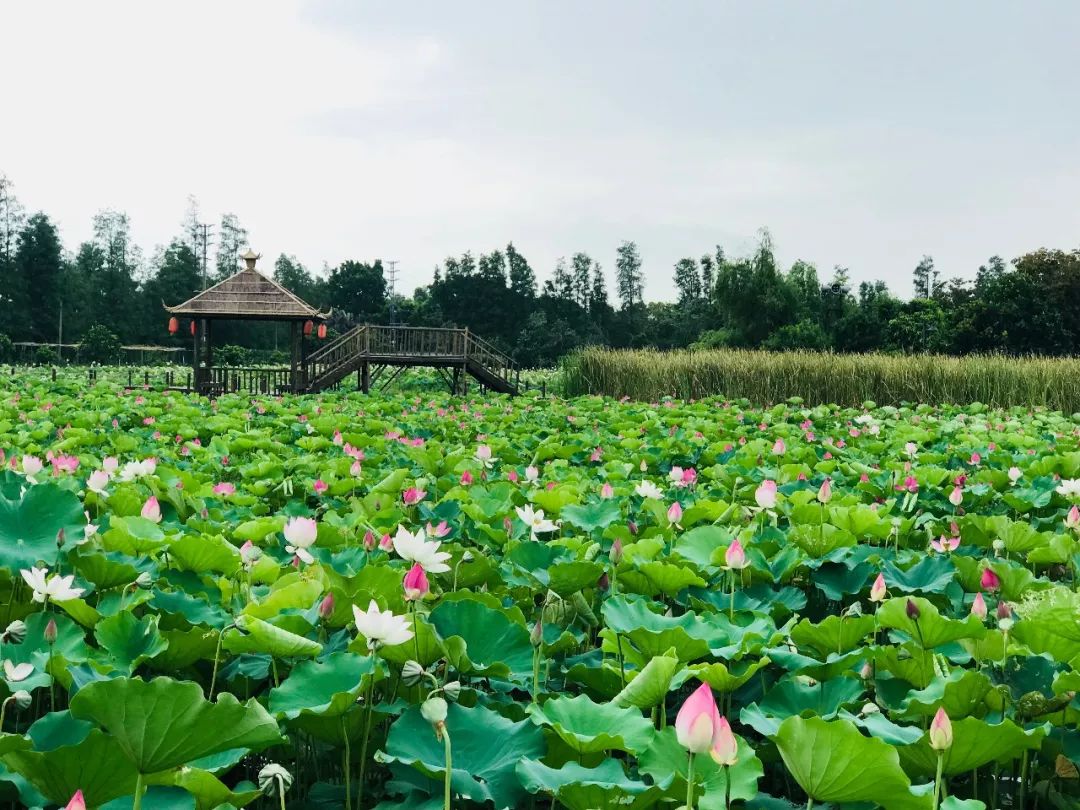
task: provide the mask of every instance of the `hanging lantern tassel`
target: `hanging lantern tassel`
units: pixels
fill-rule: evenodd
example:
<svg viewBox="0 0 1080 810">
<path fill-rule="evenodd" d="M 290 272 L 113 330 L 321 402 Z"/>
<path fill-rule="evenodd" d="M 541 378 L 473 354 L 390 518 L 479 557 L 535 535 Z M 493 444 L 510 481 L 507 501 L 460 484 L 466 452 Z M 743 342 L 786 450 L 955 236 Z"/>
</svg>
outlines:
<svg viewBox="0 0 1080 810">
<path fill-rule="evenodd" d="M 176 334 L 179 328 L 179 320 L 174 316 L 169 318 L 168 325 L 168 332 L 171 334 Z"/>
<path fill-rule="evenodd" d="M 190 325 L 190 331 L 192 336 L 196 336 L 196 322 L 193 320 Z"/>
<path fill-rule="evenodd" d="M 313 321 L 309 320 L 304 323 L 303 330 L 303 335 L 306 337 L 311 335 L 313 328 Z"/>
<path fill-rule="evenodd" d="M 317 335 L 320 340 L 325 339 L 327 335 L 327 327 L 325 323 L 323 323 L 318 326 Z"/>
</svg>

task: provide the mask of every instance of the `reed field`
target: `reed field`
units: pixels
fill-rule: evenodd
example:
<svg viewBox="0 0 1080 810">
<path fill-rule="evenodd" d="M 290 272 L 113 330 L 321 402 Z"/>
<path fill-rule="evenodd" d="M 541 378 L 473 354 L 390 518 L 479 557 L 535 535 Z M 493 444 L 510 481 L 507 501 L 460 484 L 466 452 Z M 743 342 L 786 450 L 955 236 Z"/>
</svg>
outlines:
<svg viewBox="0 0 1080 810">
<path fill-rule="evenodd" d="M 798 396 L 808 403 L 835 403 L 849 407 L 870 400 L 882 405 L 908 403 L 982 403 L 993 407 L 1044 406 L 1070 413 L 1080 411 L 1080 359 L 989 355 L 957 357 L 930 355 L 842 354 L 803 351 L 779 352 L 733 349 L 697 351 L 614 350 L 589 347 L 569 357 L 563 365 L 566 395 L 601 395 L 646 400 L 667 396 L 689 399 L 715 395 L 746 399 L 756 403 L 774 403 Z"/>
</svg>

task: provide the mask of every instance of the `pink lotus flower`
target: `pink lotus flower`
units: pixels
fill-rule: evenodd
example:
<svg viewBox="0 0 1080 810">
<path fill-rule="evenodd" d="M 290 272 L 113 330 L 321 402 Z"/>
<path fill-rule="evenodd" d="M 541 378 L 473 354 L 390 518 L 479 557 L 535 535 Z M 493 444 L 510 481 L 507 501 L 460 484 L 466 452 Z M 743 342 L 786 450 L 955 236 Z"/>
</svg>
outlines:
<svg viewBox="0 0 1080 810">
<path fill-rule="evenodd" d="M 416 487 L 408 487 L 402 494 L 402 500 L 406 506 L 410 506 L 415 505 L 424 499 L 427 492 Z"/>
<path fill-rule="evenodd" d="M 782 438 L 778 438 L 775 442 L 772 449 L 772 453 L 775 455 L 783 455 L 786 451 L 786 444 Z"/>
<path fill-rule="evenodd" d="M 667 511 L 667 516 L 670 523 L 674 524 L 678 524 L 683 515 L 683 511 L 681 505 L 678 501 L 674 501 Z"/>
<path fill-rule="evenodd" d="M 981 463 L 981 457 L 979 453 L 973 452 L 970 457 L 969 462 L 971 465 L 976 466 Z"/>
<path fill-rule="evenodd" d="M 535 466 L 531 465 L 525 468 L 525 477 L 527 482 L 532 483 L 536 483 L 539 477 L 539 469 Z"/>
<path fill-rule="evenodd" d="M 726 720 L 720 716 L 711 689 L 707 683 L 702 683 L 684 702 L 677 715 L 675 723 L 677 741 L 692 754 L 710 753 L 714 760 L 720 764 L 729 765 L 737 762 L 737 744 Z"/>
<path fill-rule="evenodd" d="M 388 553 L 393 548 L 393 544 L 392 537 L 388 534 L 384 534 L 381 538 L 379 544 L 380 549 Z"/>
<path fill-rule="evenodd" d="M 79 465 L 79 459 L 71 455 L 58 455 L 53 458 L 51 463 L 56 473 L 74 473 L 77 469 Z"/>
<path fill-rule="evenodd" d="M 370 530 L 365 532 L 363 539 L 363 547 L 367 552 L 373 551 L 377 543 L 374 533 Z"/>
<path fill-rule="evenodd" d="M 771 509 L 775 508 L 777 499 L 777 485 L 775 481 L 771 480 L 764 480 L 756 489 L 754 494 L 755 500 L 758 506 L 763 509 Z"/>
<path fill-rule="evenodd" d="M 162 516 L 158 499 L 154 496 L 150 496 L 145 502 L 141 510 L 141 516 L 146 519 L 155 523 L 161 522 Z"/>
<path fill-rule="evenodd" d="M 313 488 L 316 495 L 321 495 L 327 491 L 328 485 L 321 479 L 317 479 L 313 484 Z"/>
<path fill-rule="evenodd" d="M 472 484 L 474 479 L 469 470 L 465 470 L 462 474 L 460 478 L 460 482 L 462 486 L 467 486 Z"/>
<path fill-rule="evenodd" d="M 944 751 L 950 748 L 953 742 L 953 732 L 950 719 L 943 708 L 939 708 L 936 713 L 929 729 L 929 739 L 930 747 L 936 751 Z"/>
<path fill-rule="evenodd" d="M 976 594 L 971 606 L 970 613 L 981 620 L 985 620 L 988 614 L 988 611 L 986 603 L 981 592 Z"/>
<path fill-rule="evenodd" d="M 823 504 L 827 504 L 832 498 L 832 494 L 831 479 L 826 478 L 822 484 L 817 494 L 817 500 Z"/>
<path fill-rule="evenodd" d="M 727 567 L 736 570 L 741 570 L 747 567 L 749 563 L 743 547 L 736 537 L 725 550 L 725 563 Z"/>
<path fill-rule="evenodd" d="M 450 534 L 451 530 L 447 522 L 443 520 L 434 528 L 430 522 L 427 523 L 426 532 L 429 537 L 441 538 Z"/>
<path fill-rule="evenodd" d="M 21 466 L 23 474 L 29 477 L 35 476 L 42 470 L 44 465 L 39 457 L 28 455 L 24 455 L 21 460 Z"/>
<path fill-rule="evenodd" d="M 609 499 L 614 496 L 614 492 L 612 487 L 610 483 L 606 482 L 601 486 L 601 497 L 604 499 Z"/>
<path fill-rule="evenodd" d="M 87 488 L 93 492 L 100 494 L 104 493 L 105 489 L 109 483 L 110 477 L 108 473 L 103 470 L 97 470 L 90 474 L 87 480 Z"/>
<path fill-rule="evenodd" d="M 949 502 L 955 507 L 959 507 L 962 503 L 963 499 L 963 492 L 961 486 L 954 486 L 948 497 Z"/>
<path fill-rule="evenodd" d="M 590 461 L 594 462 L 598 462 L 602 460 L 602 449 L 598 446 L 593 451 L 590 457 Z"/>
<path fill-rule="evenodd" d="M 86 810 L 86 804 L 82 790 L 80 789 L 73 795 L 63 810 Z"/>
<path fill-rule="evenodd" d="M 887 594 L 887 586 L 883 574 L 879 573 L 871 587 L 870 594 L 870 602 L 881 603 Z"/>
<path fill-rule="evenodd" d="M 328 592 L 319 604 L 318 614 L 320 618 L 325 621 L 333 614 L 335 603 L 334 597 L 332 592 Z"/>
<path fill-rule="evenodd" d="M 946 538 L 943 534 L 939 539 L 930 541 L 930 545 L 933 550 L 939 553 L 950 553 L 958 548 L 961 541 L 960 537 L 955 536 Z"/>
<path fill-rule="evenodd" d="M 262 557 L 262 551 L 249 540 L 244 543 L 240 549 L 241 560 L 244 566 L 249 569 Z"/>
<path fill-rule="evenodd" d="M 983 570 L 980 580 L 980 586 L 984 591 L 995 592 L 999 590 L 1001 586 L 1001 580 L 993 570 L 988 567 Z"/>
<path fill-rule="evenodd" d="M 517 483 L 519 477 L 515 469 L 511 469 L 507 474 L 508 480 L 513 483 Z"/>
<path fill-rule="evenodd" d="M 403 583 L 406 601 L 415 601 L 423 599 L 430 591 L 430 585 L 423 567 L 419 563 L 415 563 L 405 576 Z"/>
<path fill-rule="evenodd" d="M 335 430 L 333 437 L 333 444 L 337 446 L 343 446 L 343 438 L 340 430 Z"/>
<path fill-rule="evenodd" d="M 917 479 L 913 476 L 909 475 L 905 477 L 903 484 L 899 484 L 894 488 L 898 491 L 906 491 L 912 493 L 918 492 L 919 486 Z"/>
<path fill-rule="evenodd" d="M 227 497 L 236 494 L 236 489 L 235 485 L 229 482 L 220 482 L 213 487 L 213 493 L 222 496 Z"/>
<path fill-rule="evenodd" d="M 1080 531 L 1080 507 L 1073 505 L 1068 512 L 1065 519 L 1065 527 Z"/>
<path fill-rule="evenodd" d="M 357 460 L 352 463 L 350 467 L 350 474 L 354 477 L 358 478 L 362 476 L 362 466 L 361 461 Z"/>
</svg>

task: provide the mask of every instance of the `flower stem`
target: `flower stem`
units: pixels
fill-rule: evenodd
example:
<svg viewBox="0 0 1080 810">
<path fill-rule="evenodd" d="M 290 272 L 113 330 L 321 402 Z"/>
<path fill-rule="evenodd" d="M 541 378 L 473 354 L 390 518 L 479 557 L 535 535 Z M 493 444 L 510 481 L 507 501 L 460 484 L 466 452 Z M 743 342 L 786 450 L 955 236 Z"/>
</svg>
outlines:
<svg viewBox="0 0 1080 810">
<path fill-rule="evenodd" d="M 686 806 L 687 810 L 692 810 L 693 806 L 694 774 L 694 752 L 689 752 L 687 779 L 687 791 Z"/>
<path fill-rule="evenodd" d="M 351 810 L 351 755 L 349 738 L 344 716 L 341 717 L 341 727 L 344 744 L 343 757 L 343 778 L 345 789 L 345 804 L 346 810 Z"/>
<path fill-rule="evenodd" d="M 132 806 L 132 810 L 141 810 L 141 806 L 143 790 L 143 775 L 140 771 L 137 775 L 135 790 Z"/>
<path fill-rule="evenodd" d="M 367 701 L 367 714 L 365 720 L 361 751 L 360 780 L 358 795 L 358 808 L 362 808 L 365 788 L 367 753 L 373 717 L 373 705 L 375 676 L 378 660 L 376 655 L 376 667 L 369 682 Z"/>
<path fill-rule="evenodd" d="M 933 803 L 933 810 L 938 810 L 940 800 L 943 766 L 944 752 L 938 750 Z"/>
<path fill-rule="evenodd" d="M 451 742 L 448 730 L 444 728 L 442 731 L 444 744 L 445 756 L 445 764 L 446 768 L 444 782 L 444 810 L 451 810 L 451 791 L 452 759 Z"/>
<path fill-rule="evenodd" d="M 534 704 L 537 702 L 539 693 L 539 678 L 540 666 L 541 648 L 539 645 L 535 647 L 533 654 L 533 660 L 532 701 Z"/>
</svg>

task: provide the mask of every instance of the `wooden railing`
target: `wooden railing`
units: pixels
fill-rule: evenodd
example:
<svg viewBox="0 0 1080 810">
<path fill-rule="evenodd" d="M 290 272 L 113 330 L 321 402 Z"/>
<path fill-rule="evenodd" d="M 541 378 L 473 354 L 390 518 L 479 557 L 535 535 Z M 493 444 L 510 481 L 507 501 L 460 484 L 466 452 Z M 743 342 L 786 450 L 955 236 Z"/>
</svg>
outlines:
<svg viewBox="0 0 1080 810">
<path fill-rule="evenodd" d="M 373 363 L 410 364 L 422 365 L 424 360 L 440 360 L 444 363 L 461 363 L 467 370 L 500 380 L 508 386 L 518 386 L 520 372 L 512 358 L 465 329 L 429 327 L 391 326 L 363 324 L 353 328 L 317 351 L 304 361 L 302 388 L 318 389 L 335 382 L 354 369 L 365 359 Z"/>
<path fill-rule="evenodd" d="M 237 393 L 242 392 L 256 394 L 283 394 L 292 390 L 292 374 L 290 368 L 254 368 L 214 367 L 210 369 L 209 380 L 211 394 Z"/>
</svg>

